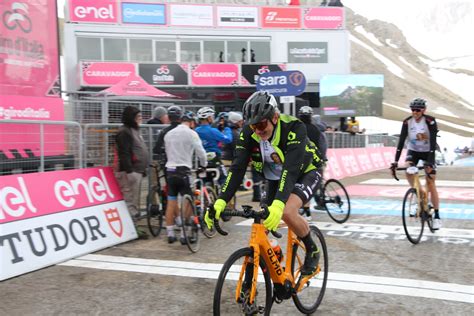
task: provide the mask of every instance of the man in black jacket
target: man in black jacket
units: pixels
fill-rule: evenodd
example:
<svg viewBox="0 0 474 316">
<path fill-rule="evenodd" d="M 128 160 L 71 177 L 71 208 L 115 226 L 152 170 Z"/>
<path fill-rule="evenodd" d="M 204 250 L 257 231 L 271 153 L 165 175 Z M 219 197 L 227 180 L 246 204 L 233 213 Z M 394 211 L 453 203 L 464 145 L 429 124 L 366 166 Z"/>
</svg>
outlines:
<svg viewBox="0 0 474 316">
<path fill-rule="evenodd" d="M 435 118 L 425 114 L 426 108 L 426 100 L 420 98 L 416 98 L 410 102 L 410 108 L 412 112 L 412 116 L 406 118 L 403 123 L 394 162 L 392 163 L 391 168 L 396 169 L 406 140 L 408 139 L 407 148 L 406 163 L 410 166 L 416 166 L 420 160 L 424 160 L 424 166 L 426 171 L 430 176 L 426 178 L 428 189 L 434 209 L 433 229 L 440 229 L 442 225 L 439 214 L 439 197 L 435 182 L 436 176 L 435 152 L 437 147 L 437 143 L 436 139 L 438 131 L 437 124 Z M 413 188 L 414 176 L 407 173 L 407 179 Z"/>
</svg>

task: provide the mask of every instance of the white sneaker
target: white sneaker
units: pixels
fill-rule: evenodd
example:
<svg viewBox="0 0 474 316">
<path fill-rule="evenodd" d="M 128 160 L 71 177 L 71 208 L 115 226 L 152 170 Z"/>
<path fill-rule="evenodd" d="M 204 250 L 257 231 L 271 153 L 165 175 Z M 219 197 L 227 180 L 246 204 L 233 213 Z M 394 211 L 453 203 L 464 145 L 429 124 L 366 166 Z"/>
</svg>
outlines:
<svg viewBox="0 0 474 316">
<path fill-rule="evenodd" d="M 412 207 L 409 212 L 409 216 L 412 217 L 414 217 L 415 216 L 417 212 L 417 208 L 416 207 Z"/>
<path fill-rule="evenodd" d="M 442 223 L 440 219 L 436 218 L 434 219 L 433 220 L 433 228 L 434 230 L 438 230 L 442 227 Z"/>
</svg>

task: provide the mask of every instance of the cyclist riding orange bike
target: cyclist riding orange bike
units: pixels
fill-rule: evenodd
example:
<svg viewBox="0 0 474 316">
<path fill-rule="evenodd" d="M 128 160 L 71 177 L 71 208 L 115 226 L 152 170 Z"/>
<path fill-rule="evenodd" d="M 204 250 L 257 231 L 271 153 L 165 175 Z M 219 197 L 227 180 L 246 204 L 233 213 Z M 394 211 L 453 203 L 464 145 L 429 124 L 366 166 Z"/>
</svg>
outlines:
<svg viewBox="0 0 474 316">
<path fill-rule="evenodd" d="M 214 205 L 215 217 L 219 218 L 221 213 L 240 185 L 245 174 L 247 165 L 250 159 L 256 171 L 262 174 L 268 181 L 266 198 L 264 204 L 268 205 L 269 215 L 264 221 L 264 225 L 268 230 L 273 231 L 277 229 L 281 219 L 288 225 L 303 242 L 307 251 L 301 275 L 311 275 L 315 273 L 319 258 L 319 249 L 311 238 L 309 224 L 297 211 L 311 199 L 321 177 L 318 168 L 321 163 L 314 146 L 307 137 L 305 126 L 302 122 L 294 117 L 279 113 L 275 97 L 267 92 L 259 91 L 251 95 L 242 108 L 246 125 L 243 127 L 236 145 L 235 156 L 218 199 Z M 212 212 L 207 212 L 205 218 L 208 228 L 213 226 Z"/>
<path fill-rule="evenodd" d="M 425 114 L 426 108 L 426 100 L 420 98 L 416 98 L 410 102 L 410 108 L 412 112 L 412 116 L 406 118 L 403 122 L 395 159 L 391 166 L 392 171 L 397 168 L 399 159 L 406 139 L 408 138 L 407 147 L 406 163 L 410 166 L 416 166 L 420 160 L 423 160 L 425 169 L 428 176 L 426 179 L 429 192 L 435 210 L 433 224 L 433 229 L 437 230 L 441 228 L 441 221 L 439 215 L 439 197 L 435 183 L 436 175 L 435 152 L 437 144 L 436 139 L 438 130 L 436 121 L 434 117 Z M 414 185 L 414 175 L 407 173 L 407 178 L 412 188 Z M 409 214 L 413 216 L 416 214 Z"/>
</svg>

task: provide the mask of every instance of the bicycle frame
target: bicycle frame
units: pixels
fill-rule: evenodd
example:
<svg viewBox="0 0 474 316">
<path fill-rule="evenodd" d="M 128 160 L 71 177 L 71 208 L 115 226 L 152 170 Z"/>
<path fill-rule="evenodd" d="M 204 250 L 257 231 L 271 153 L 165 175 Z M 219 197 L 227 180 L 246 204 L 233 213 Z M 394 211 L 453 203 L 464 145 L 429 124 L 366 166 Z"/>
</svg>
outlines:
<svg viewBox="0 0 474 316">
<path fill-rule="evenodd" d="M 417 201 L 418 205 L 416 217 L 419 217 L 422 211 L 428 211 L 428 188 L 426 183 L 424 190 L 422 185 L 420 179 L 423 175 L 419 175 L 419 169 L 416 167 L 412 167 L 417 169 L 417 171 L 412 173 L 408 172 L 409 168 L 407 168 L 407 173 L 413 175 L 414 178 L 413 187 L 415 190 L 418 198 Z"/>
<path fill-rule="evenodd" d="M 249 262 L 253 262 L 253 276 L 250 297 L 250 303 L 253 304 L 255 298 L 259 265 L 260 263 L 260 256 L 262 256 L 267 266 L 271 279 L 274 284 L 279 284 L 283 285 L 289 281 L 294 289 L 296 286 L 298 293 L 310 278 L 311 279 L 313 275 L 307 276 L 295 283 L 297 278 L 291 271 L 293 254 L 293 246 L 298 245 L 304 249 L 303 243 L 299 241 L 294 233 L 289 228 L 288 231 L 285 269 L 283 268 L 268 239 L 268 232 L 262 223 L 253 223 L 251 231 L 251 237 L 249 243 L 249 247 L 253 249 L 253 259 L 247 259 L 242 266 L 236 289 L 235 298 L 237 302 L 239 299 L 246 267 Z M 315 274 L 320 273 L 320 269 L 319 265 Z"/>
</svg>

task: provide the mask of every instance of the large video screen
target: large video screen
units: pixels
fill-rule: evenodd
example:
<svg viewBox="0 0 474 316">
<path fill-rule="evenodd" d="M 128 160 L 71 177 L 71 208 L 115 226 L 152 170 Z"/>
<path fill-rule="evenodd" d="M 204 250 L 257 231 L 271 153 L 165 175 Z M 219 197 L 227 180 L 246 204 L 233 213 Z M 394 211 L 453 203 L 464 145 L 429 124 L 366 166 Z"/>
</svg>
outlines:
<svg viewBox="0 0 474 316">
<path fill-rule="evenodd" d="M 382 116 L 382 108 L 384 79 L 384 75 L 363 74 L 365 75 L 331 75 L 323 76 L 320 81 L 320 94 L 321 114 L 324 116 Z"/>
</svg>

